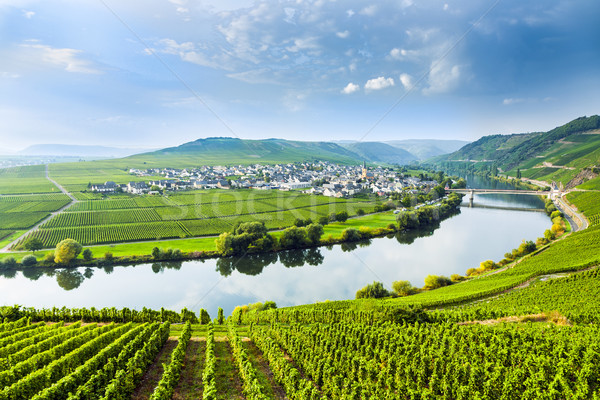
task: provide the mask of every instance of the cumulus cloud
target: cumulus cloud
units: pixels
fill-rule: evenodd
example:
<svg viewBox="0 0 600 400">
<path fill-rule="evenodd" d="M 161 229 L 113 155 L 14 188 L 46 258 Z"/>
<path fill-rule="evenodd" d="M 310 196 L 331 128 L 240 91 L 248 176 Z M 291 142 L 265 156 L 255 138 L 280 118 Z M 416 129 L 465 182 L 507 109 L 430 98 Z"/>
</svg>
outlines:
<svg viewBox="0 0 600 400">
<path fill-rule="evenodd" d="M 399 78 L 400 81 L 403 86 L 406 90 L 411 90 L 414 85 L 412 76 L 406 73 L 402 73 Z"/>
<path fill-rule="evenodd" d="M 20 46 L 32 52 L 32 57 L 35 57 L 47 64 L 62 68 L 69 72 L 88 74 L 98 74 L 103 72 L 98 69 L 93 67 L 93 65 L 90 61 L 80 58 L 79 56 L 82 52 L 81 50 L 66 48 L 54 48 L 50 46 L 39 44 L 35 42 L 29 44 L 23 44 Z"/>
<path fill-rule="evenodd" d="M 449 92 L 457 87 L 461 77 L 461 67 L 458 65 L 450 65 L 449 63 L 442 61 L 433 62 L 428 77 L 428 87 L 423 90 L 423 93 L 427 95 Z"/>
<path fill-rule="evenodd" d="M 389 87 L 394 86 L 394 79 L 392 78 L 379 77 L 377 78 L 371 79 L 366 82 L 365 87 L 366 90 L 380 90 Z"/>
<path fill-rule="evenodd" d="M 22 12 L 25 18 L 30 19 L 35 15 L 35 12 L 27 10 L 22 10 Z"/>
<path fill-rule="evenodd" d="M 351 82 L 341 91 L 344 94 L 350 94 L 360 90 L 360 86 Z"/>
<path fill-rule="evenodd" d="M 337 31 L 336 36 L 338 36 L 340 38 L 344 39 L 349 37 L 350 33 L 348 30 L 344 30 L 346 31 L 338 32 Z"/>
</svg>

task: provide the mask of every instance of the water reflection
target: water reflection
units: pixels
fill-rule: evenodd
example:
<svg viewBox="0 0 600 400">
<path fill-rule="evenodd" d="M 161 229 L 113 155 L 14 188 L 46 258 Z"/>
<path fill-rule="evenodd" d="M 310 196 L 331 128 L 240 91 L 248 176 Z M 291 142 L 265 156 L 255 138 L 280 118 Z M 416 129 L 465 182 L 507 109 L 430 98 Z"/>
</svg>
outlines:
<svg viewBox="0 0 600 400">
<path fill-rule="evenodd" d="M 320 247 L 315 248 L 295 249 L 275 253 L 249 254 L 244 256 L 219 258 L 214 261 L 216 265 L 215 270 L 223 277 L 229 277 L 235 270 L 243 275 L 254 276 L 260 275 L 267 266 L 279 263 L 288 268 L 297 268 L 305 266 L 318 266 L 324 263 L 325 258 Z M 114 272 L 115 266 L 105 265 L 100 267 L 62 268 L 50 268 L 36 267 L 22 270 L 22 275 L 32 281 L 36 281 L 43 276 L 55 277 L 59 287 L 66 291 L 70 291 L 80 287 L 85 280 L 93 279 L 95 271 L 102 270 L 108 275 Z M 440 222 L 436 223 L 424 229 L 418 229 L 406 232 L 399 232 L 394 235 L 388 235 L 389 239 L 395 238 L 399 244 L 412 244 L 417 238 L 431 236 L 440 226 Z M 358 241 L 342 243 L 337 245 L 323 247 L 329 250 L 339 247 L 343 253 L 352 252 L 360 248 L 367 248 L 373 244 L 372 238 Z M 183 261 L 164 261 L 151 264 L 150 268 L 156 275 L 169 270 L 179 271 L 182 267 Z M 1 270 L 0 276 L 11 279 L 16 277 L 18 270 Z M 131 266 L 116 266 L 116 268 L 135 268 Z M 203 264 L 206 260 L 195 260 Z"/>
</svg>

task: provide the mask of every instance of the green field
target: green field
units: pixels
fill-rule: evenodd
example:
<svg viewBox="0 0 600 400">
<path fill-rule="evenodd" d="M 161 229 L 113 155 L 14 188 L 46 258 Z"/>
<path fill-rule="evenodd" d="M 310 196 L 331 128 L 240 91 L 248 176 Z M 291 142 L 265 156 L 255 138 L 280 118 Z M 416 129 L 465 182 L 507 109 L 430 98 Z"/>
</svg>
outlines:
<svg viewBox="0 0 600 400">
<path fill-rule="evenodd" d="M 38 165 L 36 166 L 30 166 L 7 168 L 0 169 L 0 194 L 23 194 L 60 192 L 52 183 L 45 178 L 45 165 Z"/>
<path fill-rule="evenodd" d="M 79 201 L 57 216 L 47 222 L 30 235 L 41 239 L 45 247 L 52 247 L 65 238 L 74 239 L 84 245 L 206 236 L 214 236 L 229 230 L 238 222 L 263 221 L 269 230 L 280 229 L 293 225 L 296 219 L 311 219 L 315 221 L 320 217 L 343 211 L 353 217 L 360 208 L 366 213 L 372 213 L 377 203 L 369 201 L 349 199 L 340 199 L 308 195 L 292 192 L 245 190 L 212 190 L 189 192 L 164 196 L 113 195 L 107 198 Z M 19 229 L 29 227 L 32 221 L 38 221 L 42 215 L 20 213 L 22 226 L 11 220 L 11 225 L 7 225 L 7 229 Z"/>
<path fill-rule="evenodd" d="M 8 196 L 0 196 L 0 240 L 2 240 L 13 233 L 13 232 L 30 228 L 45 218 L 50 215 L 50 213 L 59 209 L 70 203 L 70 198 L 62 193 L 58 194 L 43 194 Z"/>
</svg>

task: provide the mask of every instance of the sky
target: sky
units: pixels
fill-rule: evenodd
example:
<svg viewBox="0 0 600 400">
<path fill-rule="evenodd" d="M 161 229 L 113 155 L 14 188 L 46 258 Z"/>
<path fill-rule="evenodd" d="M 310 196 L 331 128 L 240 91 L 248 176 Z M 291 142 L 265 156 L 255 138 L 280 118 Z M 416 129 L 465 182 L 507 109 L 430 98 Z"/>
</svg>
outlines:
<svg viewBox="0 0 600 400">
<path fill-rule="evenodd" d="M 205 137 L 224 136 L 253 139 L 278 137 L 293 140 L 349 140 L 452 139 L 475 140 L 484 135 L 545 131 L 578 117 L 600 113 L 600 2 L 588 0 L 481 0 L 402 0 L 369 2 L 349 0 L 126 0 L 0 0 L 0 150 L 16 151 L 33 144 L 54 143 L 153 148 L 168 147 Z"/>
</svg>

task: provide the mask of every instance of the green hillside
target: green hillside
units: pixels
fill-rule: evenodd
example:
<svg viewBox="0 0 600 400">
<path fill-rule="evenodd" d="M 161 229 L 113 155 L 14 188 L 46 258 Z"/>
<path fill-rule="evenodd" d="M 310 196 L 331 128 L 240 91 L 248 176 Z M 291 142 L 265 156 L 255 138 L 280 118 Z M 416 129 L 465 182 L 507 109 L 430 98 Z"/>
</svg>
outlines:
<svg viewBox="0 0 600 400">
<path fill-rule="evenodd" d="M 143 162 L 149 166 L 167 166 L 176 167 L 225 164 L 279 163 L 298 162 L 320 160 L 346 164 L 359 162 L 360 156 L 336 144 L 327 142 L 305 142 L 280 139 L 250 140 L 224 137 L 200 139 L 177 146 L 156 151 L 128 157 L 122 160 L 134 163 Z"/>
<path fill-rule="evenodd" d="M 364 159 L 373 162 L 378 162 L 392 164 L 399 164 L 401 165 L 409 163 L 418 159 L 416 156 L 403 149 L 389 145 L 389 144 L 378 142 L 357 142 L 344 145 L 345 148 L 357 154 Z"/>
<path fill-rule="evenodd" d="M 516 176 L 519 169 L 524 178 L 548 181 L 557 181 L 566 185 L 575 186 L 596 176 L 596 168 L 600 163 L 600 118 L 597 114 L 590 117 L 581 117 L 547 132 L 537 133 L 485 136 L 453 153 L 435 158 L 429 161 L 437 165 L 452 169 L 480 170 L 494 166 L 504 173 L 510 176 Z"/>
</svg>

